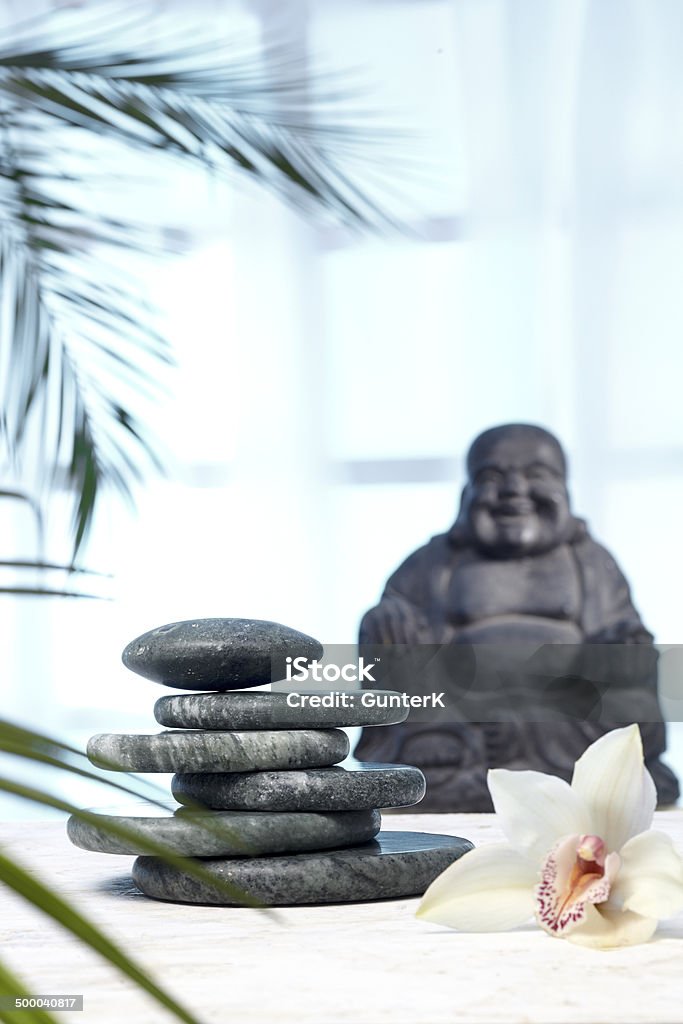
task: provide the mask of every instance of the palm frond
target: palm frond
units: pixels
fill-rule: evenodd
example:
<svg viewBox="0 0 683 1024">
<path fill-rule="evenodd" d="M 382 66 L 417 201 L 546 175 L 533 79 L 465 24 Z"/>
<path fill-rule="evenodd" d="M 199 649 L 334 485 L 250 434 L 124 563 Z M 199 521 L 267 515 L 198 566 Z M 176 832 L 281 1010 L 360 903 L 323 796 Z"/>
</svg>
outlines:
<svg viewBox="0 0 683 1024">
<path fill-rule="evenodd" d="M 334 218 L 356 227 L 386 227 L 393 222 L 353 175 L 347 161 L 354 147 L 360 156 L 384 135 L 374 119 L 353 106 L 354 93 L 339 75 L 309 75 L 302 61 L 290 58 L 282 45 L 252 54 L 204 40 L 190 46 L 177 35 L 161 45 L 149 43 L 142 53 L 138 37 L 130 35 L 126 51 L 111 52 L 111 34 L 94 33 L 77 43 L 58 47 L 48 42 L 0 47 L 0 91 L 34 115 L 99 134 L 129 146 L 173 153 L 219 171 L 234 167 L 308 211 L 328 211 Z"/>
<path fill-rule="evenodd" d="M 0 1021 L 10 1024 L 16 1024 L 17 1020 L 31 1024 L 58 1024 L 56 1018 L 40 1007 L 29 1007 L 20 1009 L 20 1017 L 17 1016 L 17 1011 L 5 1010 L 0 1007 Z M 29 998 L 32 994 L 25 987 L 21 981 L 0 958 L 0 996 L 13 998 L 24 997 Z"/>
<path fill-rule="evenodd" d="M 148 978 L 145 970 L 70 902 L 54 891 L 15 860 L 0 850 L 0 881 L 65 928 L 95 951 L 143 990 L 187 1024 L 197 1024 L 196 1018 L 160 986 Z M 233 902 L 260 910 L 275 921 L 280 920 L 275 913 L 228 880 L 214 878 L 200 859 L 180 855 L 163 843 L 141 835 L 131 827 L 94 812 L 82 809 L 46 790 L 0 775 L 0 792 L 19 797 L 39 806 L 61 811 L 123 840 L 134 840 L 146 855 L 156 856 L 192 877 L 213 887 Z M 134 779 L 124 772 L 129 784 L 120 783 L 68 762 L 71 755 L 86 760 L 83 752 L 53 737 L 4 721 L 0 721 L 0 751 L 26 759 L 38 765 L 51 767 L 53 772 L 68 772 L 126 793 L 153 806 L 168 810 L 168 797 L 151 782 L 149 787 L 165 799 L 137 791 L 130 783 Z M 226 836 L 240 846 L 238 830 L 222 821 L 216 822 L 208 815 L 196 821 L 196 826 L 212 834 Z M 21 982 L 0 961 L 0 995 L 24 995 L 26 991 Z M 50 1024 L 53 1018 L 45 1013 L 31 1018 L 38 1024 Z M 245 854 L 252 852 L 246 843 L 240 843 Z M 189 810 L 206 811 L 199 804 Z"/>
<path fill-rule="evenodd" d="M 70 598 L 79 599 L 87 598 L 97 600 L 101 600 L 100 596 L 81 591 L 73 590 L 61 590 L 55 587 L 45 586 L 33 586 L 0 586 L 0 594 L 12 596 L 45 597 Z"/>
<path fill-rule="evenodd" d="M 129 781 L 124 783 L 112 779 L 93 768 L 85 753 L 52 737 L 37 733 L 7 721 L 0 720 L 0 752 L 23 758 L 41 766 L 48 766 L 115 790 L 164 811 L 168 811 L 168 794 L 152 781 L 115 770 L 118 777 L 122 775 Z M 139 839 L 138 835 L 123 825 L 103 823 L 100 818 L 86 810 L 82 810 L 53 795 L 0 776 L 0 790 L 49 806 L 109 830 L 116 836 Z M 192 873 L 196 870 L 196 877 L 211 884 L 211 876 L 204 872 L 201 865 L 177 856 L 161 843 L 145 840 L 149 853 L 164 857 L 169 855 L 178 866 Z M 236 829 L 230 829 L 224 822 L 214 825 L 210 816 L 200 824 L 210 833 L 227 835 L 248 854 L 255 852 L 241 841 Z M 250 905 L 258 905 L 229 883 L 224 891 Z M 191 800 L 183 805 L 187 812 L 206 812 L 207 808 L 199 802 Z M 129 784 L 133 781 L 147 788 L 147 792 L 134 788 Z M 73 756 L 86 768 L 71 763 Z"/>
<path fill-rule="evenodd" d="M 146 778 L 133 777 L 136 783 L 147 788 L 148 793 L 141 792 L 128 784 L 114 780 L 94 769 L 84 752 L 57 739 L 34 731 L 5 720 L 0 720 L 0 752 L 7 753 L 53 767 L 54 768 L 112 788 L 127 795 L 146 800 L 160 807 L 166 807 L 167 795 L 157 784 Z"/>
<path fill-rule="evenodd" d="M 59 169 L 69 155 L 67 137 L 94 137 L 126 148 L 175 157 L 221 174 L 234 168 L 303 210 L 321 212 L 356 228 L 386 226 L 392 221 L 358 183 L 354 165 L 378 139 L 377 126 L 355 127 L 343 105 L 349 97 L 334 78 L 307 82 L 300 62 L 289 58 L 280 47 L 258 55 L 202 41 L 195 44 L 176 36 L 140 49 L 140 15 L 121 15 L 108 32 L 86 26 L 68 44 L 56 45 L 53 37 L 32 38 L 33 23 L 0 46 L 0 434 L 12 463 L 20 461 L 30 444 L 41 451 L 37 473 L 43 500 L 57 484 L 76 495 L 72 531 L 74 560 L 87 537 L 101 490 L 110 485 L 131 502 L 133 484 L 162 463 L 157 446 L 130 410 L 138 395 L 156 400 L 155 366 L 171 361 L 168 348 L 152 327 L 151 313 L 130 282 L 121 282 L 104 255 L 113 247 L 146 251 L 155 245 L 149 231 L 85 209 L 72 197 L 85 194 L 94 170 L 78 163 L 74 173 Z M 112 49 L 112 33 L 125 41 Z"/>
<path fill-rule="evenodd" d="M 8 582 L 4 581 L 0 585 L 0 594 L 13 595 L 79 598 L 86 598 L 94 600 L 110 600 L 106 594 L 96 593 L 77 585 L 69 586 L 66 584 L 72 581 L 74 576 L 78 578 L 85 576 L 102 579 L 112 579 L 111 575 L 71 564 L 63 564 L 36 559 L 0 559 L 0 573 L 14 577 L 18 582 Z M 55 582 L 50 582 L 49 577 L 60 573 L 68 582 L 61 585 Z M 40 585 L 22 582 L 22 578 L 34 578 L 36 575 L 41 579 Z"/>
<path fill-rule="evenodd" d="M 218 879 L 205 869 L 201 859 L 182 856 L 163 843 L 142 835 L 131 827 L 103 818 L 103 815 L 80 808 L 47 792 L 0 776 L 0 791 L 17 796 L 39 805 L 62 811 L 117 838 L 134 841 L 146 855 L 156 856 L 194 878 L 209 885 L 238 904 L 260 910 L 274 918 L 274 912 L 226 879 Z M 241 843 L 235 828 L 214 822 L 208 815 L 205 819 L 196 821 L 196 827 L 214 835 L 228 837 L 237 844 Z M 243 855 L 253 853 L 246 844 L 242 843 Z"/>
<path fill-rule="evenodd" d="M 10 560 L 4 559 L 0 559 L 0 568 L 30 569 L 34 569 L 42 571 L 59 571 L 66 572 L 70 574 L 81 574 L 108 579 L 112 579 L 112 574 L 101 572 L 83 567 L 70 564 L 62 564 L 38 560 L 18 559 Z"/>
<path fill-rule="evenodd" d="M 36 533 L 36 538 L 39 549 L 42 549 L 44 540 L 44 522 L 43 513 L 40 505 L 33 496 L 23 491 L 15 489 L 9 490 L 3 487 L 0 491 L 0 500 L 6 499 L 15 500 L 28 505 L 33 517 Z M 7 427 L 3 416 L 2 423 L 3 431 Z"/>
<path fill-rule="evenodd" d="M 200 1024 L 199 1019 L 179 1003 L 166 991 L 149 978 L 147 971 L 130 957 L 115 943 L 110 940 L 101 929 L 84 915 L 71 903 L 42 882 L 34 875 L 0 850 L 0 881 L 34 906 L 48 915 L 102 956 L 139 987 L 186 1024 Z"/>
<path fill-rule="evenodd" d="M 149 368 L 172 361 L 167 343 L 152 328 L 149 310 L 96 253 L 104 246 L 140 247 L 139 233 L 114 221 L 101 218 L 94 220 L 68 203 L 54 197 L 31 168 L 30 155 L 22 150 L 22 139 L 6 120 L 0 174 L 6 197 L 0 209 L 0 352 L 1 356 L 0 407 L 8 452 L 17 453 L 36 446 L 31 424 L 40 434 L 38 485 L 43 497 L 59 482 L 77 496 L 73 522 L 74 558 L 88 534 L 101 486 L 111 484 L 130 501 L 132 483 L 161 462 L 140 421 L 125 407 L 142 391 L 153 397 L 156 389 Z"/>
</svg>

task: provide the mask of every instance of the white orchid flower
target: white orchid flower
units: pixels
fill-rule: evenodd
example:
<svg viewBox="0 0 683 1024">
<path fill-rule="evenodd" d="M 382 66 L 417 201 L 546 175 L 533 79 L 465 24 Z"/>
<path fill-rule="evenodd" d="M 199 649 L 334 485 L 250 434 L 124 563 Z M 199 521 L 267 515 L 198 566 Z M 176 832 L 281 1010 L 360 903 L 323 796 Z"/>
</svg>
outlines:
<svg viewBox="0 0 683 1024">
<path fill-rule="evenodd" d="M 493 844 L 472 850 L 450 866 L 429 886 L 417 911 L 418 917 L 465 931 L 499 931 L 521 925 L 533 916 L 549 934 L 586 946 L 604 948 L 630 945 L 648 941 L 661 918 L 673 916 L 683 907 L 683 860 L 666 834 L 648 830 L 657 804 L 654 783 L 644 764 L 640 732 L 637 724 L 607 733 L 592 744 L 575 764 L 571 786 L 557 777 L 533 771 L 489 770 L 488 783 L 496 813 L 509 844 Z"/>
</svg>

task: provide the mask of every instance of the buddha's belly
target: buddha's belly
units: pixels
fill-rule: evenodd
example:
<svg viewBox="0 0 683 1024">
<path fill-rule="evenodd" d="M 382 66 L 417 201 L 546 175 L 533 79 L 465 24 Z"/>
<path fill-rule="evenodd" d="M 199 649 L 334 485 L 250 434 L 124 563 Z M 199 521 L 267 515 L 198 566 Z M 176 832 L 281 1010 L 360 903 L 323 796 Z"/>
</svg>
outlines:
<svg viewBox="0 0 683 1024">
<path fill-rule="evenodd" d="M 546 642 L 575 642 L 581 637 L 577 625 L 581 618 L 581 584 L 575 560 L 566 545 L 560 545 L 552 551 L 538 556 L 507 560 L 491 560 L 472 552 L 455 569 L 444 597 L 445 618 L 450 627 L 483 629 L 487 635 L 508 639 L 512 630 L 530 634 L 529 638 L 535 640 L 537 632 L 542 637 L 551 636 Z"/>
</svg>

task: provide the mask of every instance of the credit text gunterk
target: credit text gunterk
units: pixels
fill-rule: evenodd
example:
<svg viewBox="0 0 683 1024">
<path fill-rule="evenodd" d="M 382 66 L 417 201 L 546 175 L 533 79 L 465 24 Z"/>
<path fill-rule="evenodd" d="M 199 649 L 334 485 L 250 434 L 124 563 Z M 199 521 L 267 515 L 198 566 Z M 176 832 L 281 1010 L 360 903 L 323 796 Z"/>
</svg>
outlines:
<svg viewBox="0 0 683 1024">
<path fill-rule="evenodd" d="M 287 694 L 287 705 L 296 708 L 334 708 L 377 707 L 446 708 L 443 700 L 445 692 L 422 695 L 409 695 L 405 693 L 358 692 L 354 693 L 333 691 L 327 694 L 311 694 L 296 692 Z"/>
</svg>

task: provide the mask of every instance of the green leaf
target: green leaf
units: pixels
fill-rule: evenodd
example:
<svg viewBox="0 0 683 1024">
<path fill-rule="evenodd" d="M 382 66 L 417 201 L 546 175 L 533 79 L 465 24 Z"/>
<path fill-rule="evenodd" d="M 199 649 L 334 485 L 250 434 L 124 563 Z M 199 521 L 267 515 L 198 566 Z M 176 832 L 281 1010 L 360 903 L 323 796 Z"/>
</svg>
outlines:
<svg viewBox="0 0 683 1024">
<path fill-rule="evenodd" d="M 26 434 L 30 421 L 39 420 L 42 437 L 37 478 L 43 490 L 65 484 L 77 497 L 73 519 L 74 559 L 87 536 L 102 487 L 112 484 L 130 501 L 132 480 L 143 476 L 148 468 L 158 469 L 161 462 L 143 428 L 125 408 L 132 395 L 146 390 L 150 401 L 160 392 L 149 379 L 150 366 L 170 361 L 168 346 L 149 326 L 149 317 L 131 294 L 114 283 L 103 261 L 87 253 L 77 267 L 55 255 L 45 242 L 56 230 L 46 217 L 58 213 L 65 248 L 88 229 L 81 215 L 64 204 L 50 201 L 21 164 L 21 155 L 6 145 L 0 163 L 9 190 L 0 221 L 0 312 L 4 310 L 0 348 L 11 349 L 10 370 L 0 382 L 0 408 L 7 449 L 18 458 L 35 441 Z M 45 589 L 13 586 L 5 591 L 42 594 Z M 72 589 L 49 587 L 52 596 L 77 596 Z M 125 231 L 120 236 L 121 245 L 130 243 Z M 108 381 L 113 394 L 106 392 L 103 381 Z M 38 207 L 41 217 L 30 213 Z"/>
<path fill-rule="evenodd" d="M 44 535 L 44 523 L 42 511 L 38 503 L 33 496 L 17 490 L 0 489 L 0 499 L 18 500 L 29 505 L 33 515 L 37 541 L 39 547 L 42 547 Z M 0 562 L 0 565 L 11 564 L 13 563 Z"/>
<path fill-rule="evenodd" d="M 156 856 L 173 866 L 212 887 L 238 904 L 260 910 L 272 917 L 276 915 L 259 901 L 229 881 L 217 878 L 204 868 L 201 859 L 191 858 L 180 855 L 163 843 L 141 836 L 127 825 L 103 820 L 101 815 L 78 807 L 49 793 L 0 776 L 0 790 L 27 800 L 65 812 L 104 831 L 108 831 L 115 837 L 134 841 L 140 846 L 145 848 L 144 856 Z M 223 824 L 213 822 L 208 815 L 205 820 L 197 821 L 197 825 L 213 835 L 229 835 L 231 839 L 239 841 L 237 831 Z M 254 852 L 243 842 L 243 856 Z"/>
<path fill-rule="evenodd" d="M 222 175 L 235 170 L 310 214 L 322 214 L 359 230 L 397 227 L 360 181 L 387 139 L 374 123 L 348 109 L 350 91 L 339 76 L 311 76 L 302 61 L 293 60 L 282 47 L 250 53 L 208 40 L 188 41 L 181 33 L 158 44 L 141 29 L 146 17 L 112 17 L 106 29 L 78 14 L 68 40 L 42 34 L 43 23 L 31 21 L 0 44 L 0 184 L 3 188 L 0 226 L 0 350 L 9 350 L 11 370 L 0 383 L 0 435 L 14 464 L 22 466 L 33 420 L 39 421 L 42 444 L 36 479 L 39 499 L 46 501 L 53 488 L 66 486 L 75 497 L 72 530 L 74 560 L 87 539 L 101 492 L 111 487 L 132 503 L 133 484 L 161 466 L 158 444 L 130 410 L 139 395 L 157 399 L 157 367 L 170 361 L 169 349 L 152 328 L 151 314 L 130 284 L 120 284 L 106 254 L 112 247 L 149 252 L 159 247 L 151 232 L 78 207 L 78 199 L 101 169 L 61 174 L 52 152 L 66 151 L 71 133 L 98 135 L 119 147 L 137 149 L 161 159 L 168 155 Z M 41 594 L 48 590 L 14 587 L 3 592 Z M 52 588 L 51 595 L 76 596 L 71 590 Z M 63 185 L 68 179 L 72 201 L 65 199 Z M 115 148 L 106 155 L 115 162 Z"/>
<path fill-rule="evenodd" d="M 55 751 L 73 754 L 83 758 L 87 757 L 85 752 L 76 747 L 65 743 L 57 738 L 28 728 L 0 718 L 0 743 L 4 740 L 23 743 L 28 748 L 32 747 L 47 748 Z"/>
<path fill-rule="evenodd" d="M 139 965 L 105 935 L 98 926 L 89 920 L 69 902 L 50 889 L 15 861 L 0 852 L 0 881 L 34 906 L 41 910 L 94 950 L 158 1002 L 186 1024 L 200 1024 L 198 1018 L 179 1003 L 168 993 L 150 979 L 145 968 Z"/>
<path fill-rule="evenodd" d="M 0 586 L 0 594 L 5 594 L 15 596 L 27 596 L 50 597 L 72 598 L 98 600 L 109 600 L 98 595 L 91 594 L 80 591 L 61 590 L 56 588 L 44 587 L 12 586 Z"/>
<path fill-rule="evenodd" d="M 24 568 L 45 571 L 61 571 L 71 574 L 83 574 L 106 579 L 113 579 L 112 574 L 89 569 L 71 564 L 63 564 L 38 560 L 26 560 L 18 559 L 10 560 L 0 559 L 0 568 Z M 0 498 L 2 494 L 0 491 Z"/>
<path fill-rule="evenodd" d="M 98 783 L 147 801 L 161 807 L 165 807 L 168 799 L 164 790 L 155 783 L 144 777 L 137 777 L 124 774 L 124 777 L 135 778 L 140 785 L 145 786 L 157 796 L 148 796 L 119 781 L 115 781 L 95 771 L 91 766 L 84 752 L 46 736 L 20 727 L 6 721 L 0 720 L 0 751 L 50 766 Z M 89 766 L 85 768 L 72 764 L 66 759 L 66 755 L 75 755 Z"/>
<path fill-rule="evenodd" d="M 169 795 L 155 784 L 145 779 L 136 781 L 145 782 L 155 795 L 148 795 L 87 769 L 80 768 L 60 759 L 65 754 L 75 754 L 87 760 L 86 756 L 76 749 L 42 734 L 38 734 L 10 723 L 0 721 L 0 751 L 25 758 L 37 764 L 46 765 L 110 787 L 164 810 L 168 809 Z M 139 841 L 147 846 L 148 854 L 170 859 L 172 863 L 203 881 L 213 885 L 226 894 L 247 905 L 261 907 L 259 901 L 253 900 L 232 884 L 217 881 L 193 859 L 180 857 L 163 844 L 150 840 Z M 45 791 L 26 786 L 9 779 L 0 777 L 0 789 L 13 794 L 73 815 L 99 827 L 105 827 L 100 817 L 87 810 L 83 810 Z M 223 822 L 213 822 L 210 815 L 199 823 L 209 832 L 216 834 L 229 834 L 233 841 L 240 842 L 238 833 Z M 123 838 L 140 840 L 137 834 L 124 825 L 106 823 L 106 827 L 114 834 Z M 185 805 L 189 811 L 206 812 L 207 808 L 196 801 L 191 801 Z M 242 843 L 245 856 L 253 852 L 246 843 Z M 128 779 L 133 776 L 123 773 Z"/>
<path fill-rule="evenodd" d="M 57 1019 L 46 1011 L 39 1008 L 30 1008 L 11 1011 L 0 1010 L 0 1020 L 9 1024 L 58 1024 Z M 11 997 L 30 997 L 33 993 L 28 992 L 19 978 L 15 976 L 9 967 L 0 959 L 0 995 Z"/>
<path fill-rule="evenodd" d="M 182 1020 L 194 1024 L 196 1019 L 165 991 L 147 978 L 145 972 L 98 928 L 69 903 L 8 857 L 0 853 L 0 881 L 8 886 L 57 921 L 92 948 Z M 179 856 L 153 840 L 142 839 L 124 825 L 102 821 L 98 815 L 81 809 L 51 794 L 0 776 L 0 790 L 44 806 L 48 806 L 92 823 L 124 838 L 135 838 L 149 853 L 168 861 L 180 869 L 211 884 L 231 898 L 246 905 L 259 905 L 234 885 L 213 878 L 203 867 L 200 861 Z M 38 763 L 51 765 L 55 770 L 70 771 L 96 780 L 143 799 L 149 799 L 127 787 L 58 760 L 53 754 L 81 754 L 76 749 L 50 737 L 7 722 L 0 722 L 0 750 L 26 757 Z M 26 990 L 0 965 L 0 992 L 4 984 L 8 994 L 22 995 Z M 30 1016 L 22 1010 L 22 1020 L 35 1020 L 37 1024 L 54 1020 L 47 1014 Z M 0 1019 L 17 1020 L 14 1015 Z M 159 801 L 149 800 L 157 805 L 166 806 Z"/>
</svg>

